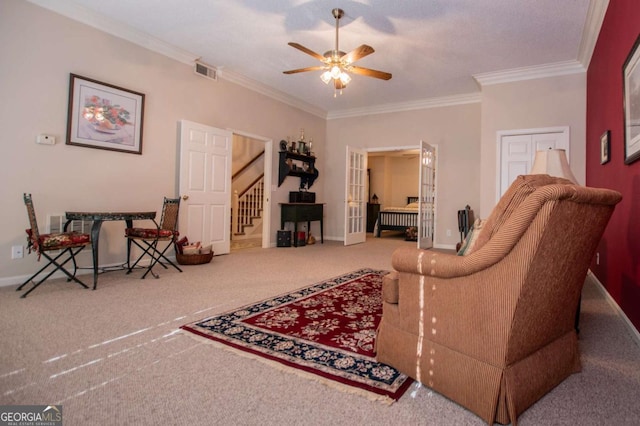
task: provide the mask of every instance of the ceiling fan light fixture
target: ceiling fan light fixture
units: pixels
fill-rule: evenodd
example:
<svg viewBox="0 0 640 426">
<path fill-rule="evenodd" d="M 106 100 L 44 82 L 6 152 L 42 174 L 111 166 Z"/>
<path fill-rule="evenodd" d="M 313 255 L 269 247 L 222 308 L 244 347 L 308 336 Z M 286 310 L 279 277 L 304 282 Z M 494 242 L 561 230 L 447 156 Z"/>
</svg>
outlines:
<svg viewBox="0 0 640 426">
<path fill-rule="evenodd" d="M 283 71 L 284 74 L 293 74 L 310 71 L 322 70 L 324 72 L 320 76 L 321 80 L 327 85 L 333 80 L 335 92 L 340 91 L 341 94 L 343 89 L 350 82 L 352 78 L 347 71 L 360 75 L 386 80 L 391 79 L 392 75 L 386 72 L 361 67 L 353 66 L 353 63 L 374 52 L 373 48 L 364 44 L 347 53 L 343 52 L 339 50 L 339 21 L 344 15 L 344 10 L 336 8 L 331 11 L 336 21 L 335 38 L 335 48 L 321 55 L 297 43 L 291 42 L 287 44 L 321 61 L 323 65 Z"/>
</svg>

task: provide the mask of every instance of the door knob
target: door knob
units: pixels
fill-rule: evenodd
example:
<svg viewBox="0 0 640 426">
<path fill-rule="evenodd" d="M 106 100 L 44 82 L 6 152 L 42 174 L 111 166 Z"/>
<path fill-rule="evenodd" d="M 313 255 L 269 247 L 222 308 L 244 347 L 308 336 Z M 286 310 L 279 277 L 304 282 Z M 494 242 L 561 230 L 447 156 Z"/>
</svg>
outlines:
<svg viewBox="0 0 640 426">
<path fill-rule="evenodd" d="M 186 201 L 187 199 L 188 201 L 189 197 L 188 195 L 184 195 L 183 194 L 182 199 Z"/>
</svg>

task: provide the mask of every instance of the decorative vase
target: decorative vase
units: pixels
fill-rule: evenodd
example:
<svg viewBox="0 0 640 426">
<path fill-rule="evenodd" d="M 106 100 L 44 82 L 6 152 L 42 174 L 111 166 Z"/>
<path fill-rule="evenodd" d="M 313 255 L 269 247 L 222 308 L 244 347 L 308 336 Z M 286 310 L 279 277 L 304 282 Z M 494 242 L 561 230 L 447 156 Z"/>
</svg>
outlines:
<svg viewBox="0 0 640 426">
<path fill-rule="evenodd" d="M 311 245 L 315 244 L 316 240 L 314 236 L 309 231 L 309 236 L 307 240 L 307 245 Z"/>
</svg>

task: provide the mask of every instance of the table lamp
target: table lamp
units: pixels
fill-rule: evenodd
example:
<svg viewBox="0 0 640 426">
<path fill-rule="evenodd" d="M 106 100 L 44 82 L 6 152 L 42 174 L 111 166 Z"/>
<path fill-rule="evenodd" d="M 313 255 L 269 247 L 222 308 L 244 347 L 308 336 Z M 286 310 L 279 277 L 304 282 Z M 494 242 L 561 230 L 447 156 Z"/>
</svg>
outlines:
<svg viewBox="0 0 640 426">
<path fill-rule="evenodd" d="M 529 173 L 530 174 L 547 174 L 551 176 L 566 178 L 575 184 L 578 184 L 577 180 L 571 170 L 566 155 L 566 151 L 563 149 L 547 149 L 537 151 L 534 160 L 533 165 Z"/>
</svg>

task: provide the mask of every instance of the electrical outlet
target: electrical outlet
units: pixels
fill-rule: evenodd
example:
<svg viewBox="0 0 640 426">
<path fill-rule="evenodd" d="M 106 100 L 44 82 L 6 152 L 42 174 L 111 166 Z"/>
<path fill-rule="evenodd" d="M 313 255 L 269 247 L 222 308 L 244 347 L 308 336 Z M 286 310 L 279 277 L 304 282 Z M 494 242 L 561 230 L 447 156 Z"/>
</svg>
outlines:
<svg viewBox="0 0 640 426">
<path fill-rule="evenodd" d="M 24 250 L 23 246 L 19 245 L 15 245 L 17 246 L 12 246 L 12 259 L 16 259 L 23 258 L 24 254 Z"/>
<path fill-rule="evenodd" d="M 447 229 L 446 232 L 446 236 L 449 237 L 453 234 L 452 233 L 451 229 Z"/>
</svg>

